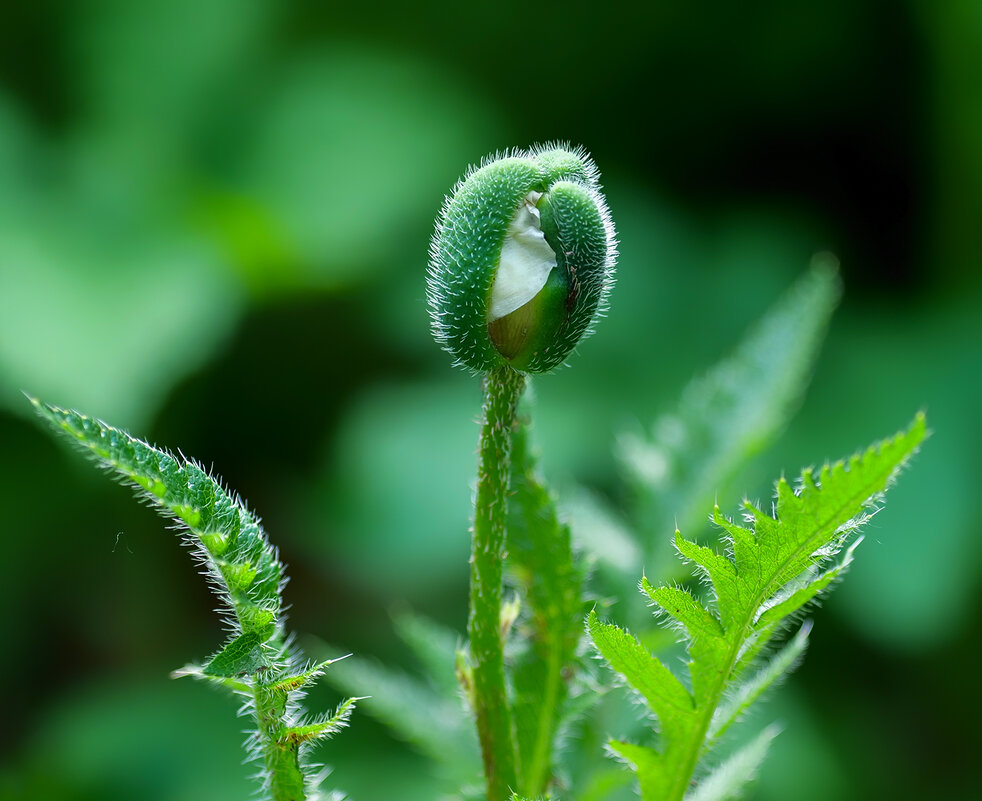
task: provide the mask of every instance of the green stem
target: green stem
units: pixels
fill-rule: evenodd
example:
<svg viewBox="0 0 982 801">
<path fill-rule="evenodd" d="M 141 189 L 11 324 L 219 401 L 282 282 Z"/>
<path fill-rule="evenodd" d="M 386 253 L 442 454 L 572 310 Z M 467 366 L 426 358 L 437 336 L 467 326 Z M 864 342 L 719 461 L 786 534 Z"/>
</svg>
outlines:
<svg viewBox="0 0 982 801">
<path fill-rule="evenodd" d="M 489 371 L 485 379 L 485 396 L 479 452 L 478 479 L 472 544 L 469 633 L 473 671 L 473 687 L 476 717 L 486 780 L 488 801 L 508 801 L 516 784 L 516 764 L 515 741 L 505 681 L 501 624 L 502 569 L 505 545 L 507 505 L 512 430 L 516 419 L 517 404 L 525 386 L 525 375 L 506 366 Z"/>
<path fill-rule="evenodd" d="M 288 694 L 273 686 L 264 684 L 256 678 L 254 686 L 254 694 L 259 743 L 268 781 L 270 801 L 304 801 L 307 797 L 307 792 L 304 772 L 300 765 L 299 745 L 286 740 L 281 736 L 287 711 Z"/>
</svg>

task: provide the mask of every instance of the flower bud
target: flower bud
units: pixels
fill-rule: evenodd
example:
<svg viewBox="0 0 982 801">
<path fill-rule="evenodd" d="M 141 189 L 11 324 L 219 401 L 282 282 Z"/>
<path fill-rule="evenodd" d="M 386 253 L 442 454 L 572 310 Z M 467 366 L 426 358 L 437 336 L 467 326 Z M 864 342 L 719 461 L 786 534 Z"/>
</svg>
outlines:
<svg viewBox="0 0 982 801">
<path fill-rule="evenodd" d="M 578 342 L 591 331 L 591 323 L 603 312 L 613 277 L 616 249 L 615 231 L 599 185 L 597 168 L 583 150 L 546 145 L 497 157 L 470 171 L 446 200 L 431 244 L 427 294 L 435 339 L 462 365 L 483 373 L 503 364 L 525 372 L 545 372 L 563 363 Z"/>
</svg>

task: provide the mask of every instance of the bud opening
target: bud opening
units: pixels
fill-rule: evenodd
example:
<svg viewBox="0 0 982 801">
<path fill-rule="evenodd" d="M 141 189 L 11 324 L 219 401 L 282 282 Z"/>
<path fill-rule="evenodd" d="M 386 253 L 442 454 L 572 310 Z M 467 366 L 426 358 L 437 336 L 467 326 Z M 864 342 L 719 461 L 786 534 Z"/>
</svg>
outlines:
<svg viewBox="0 0 982 801">
<path fill-rule="evenodd" d="M 541 228 L 541 218 L 536 204 L 543 194 L 533 191 L 527 194 L 518 208 L 507 230 L 491 291 L 487 322 L 492 323 L 524 306 L 540 292 L 548 280 L 551 272 L 557 265 L 556 253 L 548 243 Z"/>
<path fill-rule="evenodd" d="M 497 156 L 466 175 L 446 201 L 432 241 L 427 291 L 434 336 L 458 363 L 481 373 L 505 365 L 522 372 L 543 373 L 558 367 L 587 333 L 606 303 L 617 253 L 614 231 L 598 181 L 598 171 L 584 151 L 554 144 Z"/>
</svg>

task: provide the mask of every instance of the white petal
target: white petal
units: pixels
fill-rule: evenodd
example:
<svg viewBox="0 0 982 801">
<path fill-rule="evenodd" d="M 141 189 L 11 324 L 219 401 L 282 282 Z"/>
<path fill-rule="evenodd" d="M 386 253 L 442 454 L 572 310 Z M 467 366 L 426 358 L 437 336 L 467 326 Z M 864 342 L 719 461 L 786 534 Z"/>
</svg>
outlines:
<svg viewBox="0 0 982 801">
<path fill-rule="evenodd" d="M 540 215 L 534 204 L 542 194 L 532 191 L 522 202 L 507 231 L 492 289 L 489 313 L 489 322 L 499 319 L 521 307 L 538 294 L 546 283 L 551 272 L 557 265 L 556 254 L 546 241 L 541 229 Z"/>
</svg>

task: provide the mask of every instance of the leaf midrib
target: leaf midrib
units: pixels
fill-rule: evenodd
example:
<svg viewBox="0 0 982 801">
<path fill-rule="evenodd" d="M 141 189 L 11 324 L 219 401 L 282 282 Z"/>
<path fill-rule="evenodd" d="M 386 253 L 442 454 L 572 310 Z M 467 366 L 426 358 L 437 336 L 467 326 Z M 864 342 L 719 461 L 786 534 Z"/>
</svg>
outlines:
<svg viewBox="0 0 982 801">
<path fill-rule="evenodd" d="M 744 611 L 741 626 L 731 629 L 739 634 L 730 645 L 725 664 L 725 669 L 720 672 L 706 703 L 700 707 L 697 726 L 687 748 L 688 753 L 680 771 L 673 777 L 666 801 L 682 801 L 701 753 L 712 717 L 719 703 L 738 657 L 742 645 L 745 639 L 744 634 L 752 624 L 755 612 L 765 600 L 774 593 L 770 591 L 775 580 L 791 562 L 805 551 L 813 536 L 808 537 L 785 558 L 753 597 L 752 601 Z M 877 476 L 877 481 L 864 484 L 862 490 L 852 494 L 831 513 L 814 531 L 824 530 L 848 508 L 859 500 L 871 497 L 877 490 L 867 491 L 871 483 L 880 484 L 882 476 L 882 470 Z M 894 463 L 887 472 L 888 477 L 896 468 Z M 783 524 L 779 518 L 779 525 Z"/>
</svg>

